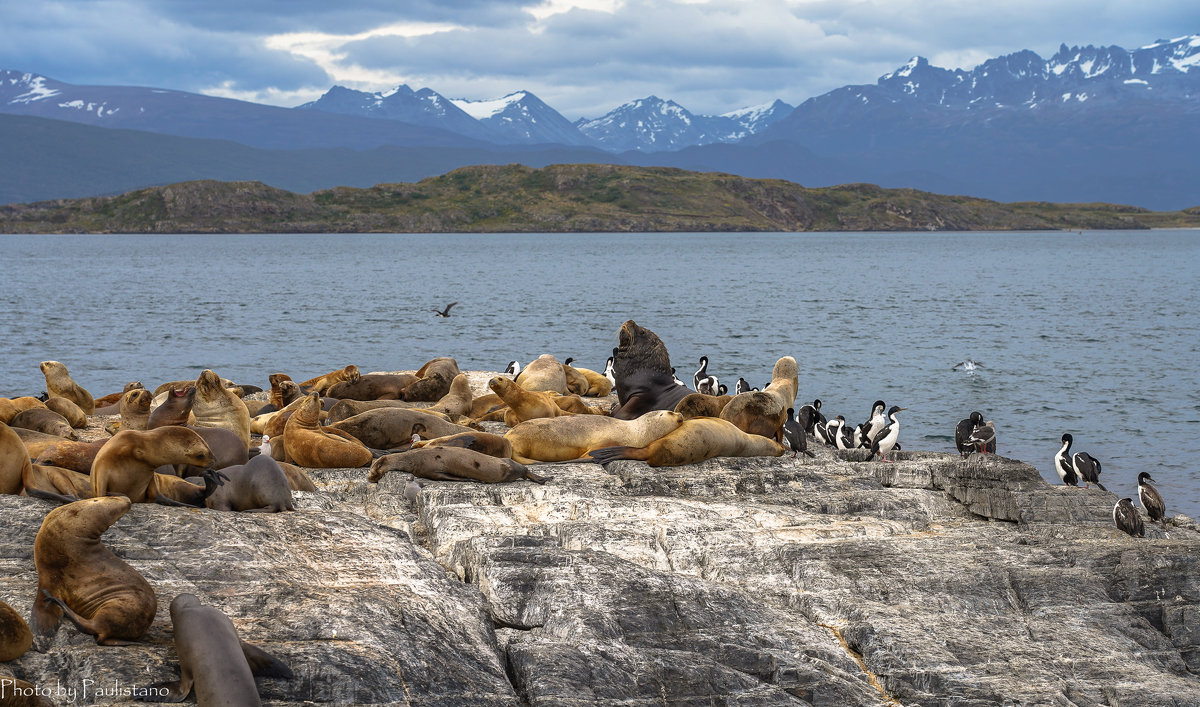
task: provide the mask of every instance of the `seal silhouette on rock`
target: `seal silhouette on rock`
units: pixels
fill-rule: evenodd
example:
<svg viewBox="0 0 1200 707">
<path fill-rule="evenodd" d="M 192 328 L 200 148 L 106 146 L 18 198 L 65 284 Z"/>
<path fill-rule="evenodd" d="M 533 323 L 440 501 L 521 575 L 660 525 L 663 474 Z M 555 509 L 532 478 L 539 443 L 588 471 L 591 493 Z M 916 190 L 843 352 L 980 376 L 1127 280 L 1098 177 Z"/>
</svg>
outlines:
<svg viewBox="0 0 1200 707">
<path fill-rule="evenodd" d="M 402 400 L 403 390 L 418 380 L 417 376 L 405 373 L 399 374 L 382 374 L 374 373 L 362 375 L 358 381 L 352 383 L 347 381 L 336 384 L 329 389 L 326 394 L 330 397 L 345 400 L 369 401 L 374 400 Z"/>
<path fill-rule="evenodd" d="M 627 320 L 618 332 L 619 344 L 614 351 L 613 370 L 619 405 L 610 413 L 615 418 L 629 420 L 653 410 L 672 410 L 690 391 L 684 386 L 676 384 L 666 346 L 654 332 L 638 325 L 632 320 Z"/>
<path fill-rule="evenodd" d="M 449 392 L 452 381 L 460 372 L 456 359 L 449 357 L 437 357 L 425 363 L 416 373 L 418 380 L 403 389 L 401 399 L 410 402 L 436 402 Z"/>
</svg>

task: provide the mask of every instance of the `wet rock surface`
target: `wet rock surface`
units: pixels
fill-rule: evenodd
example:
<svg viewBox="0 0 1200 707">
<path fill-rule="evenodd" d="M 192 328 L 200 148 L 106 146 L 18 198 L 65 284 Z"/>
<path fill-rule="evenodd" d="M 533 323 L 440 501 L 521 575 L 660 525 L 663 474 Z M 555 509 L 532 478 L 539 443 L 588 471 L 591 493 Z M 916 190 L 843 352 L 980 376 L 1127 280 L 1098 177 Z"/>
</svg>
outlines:
<svg viewBox="0 0 1200 707">
<path fill-rule="evenodd" d="M 242 637 L 288 662 L 296 680 L 258 680 L 266 704 L 570 705 L 715 704 L 875 705 L 879 704 L 1200 705 L 1200 531 L 1182 515 L 1165 528 L 1148 524 L 1146 539 L 1129 538 L 1111 524 L 1112 493 L 1047 485 L 1028 465 L 996 457 L 899 452 L 895 463 L 858 461 L 864 454 L 820 449 L 816 458 L 716 459 L 688 467 L 655 469 L 634 461 L 536 465 L 549 484 L 426 482 L 414 501 L 404 495 L 406 477 L 394 474 L 368 485 L 365 469 L 310 470 L 317 492 L 296 494 L 295 513 L 243 514 L 137 505 L 104 535 L 105 544 L 145 575 L 158 594 L 159 612 L 142 646 L 102 647 L 67 623 L 40 651 L 0 666 L 0 671 L 42 686 L 143 687 L 178 677 L 168 604 L 186 591 L 229 614 Z M 0 496 L 0 596 L 27 617 L 36 585 L 32 541 L 50 504 L 35 498 Z"/>
</svg>

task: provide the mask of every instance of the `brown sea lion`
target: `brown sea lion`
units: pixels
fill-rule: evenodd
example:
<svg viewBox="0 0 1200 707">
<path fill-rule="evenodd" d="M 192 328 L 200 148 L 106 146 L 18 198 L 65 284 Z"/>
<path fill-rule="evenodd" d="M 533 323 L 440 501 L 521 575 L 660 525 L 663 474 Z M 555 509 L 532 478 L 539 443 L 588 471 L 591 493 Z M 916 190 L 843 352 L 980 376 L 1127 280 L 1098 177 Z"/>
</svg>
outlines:
<svg viewBox="0 0 1200 707">
<path fill-rule="evenodd" d="M 578 414 L 596 414 L 607 415 L 608 411 L 599 407 L 594 407 L 588 404 L 579 396 L 574 394 L 562 396 L 552 396 L 553 402 L 562 410 L 566 412 Z"/>
<path fill-rule="evenodd" d="M 470 449 L 491 456 L 502 458 L 512 458 L 512 444 L 505 436 L 479 431 L 471 431 L 445 436 L 419 440 L 412 443 L 411 448 L 416 449 L 431 447 L 460 447 Z"/>
<path fill-rule="evenodd" d="M 224 468 L 221 472 L 228 478 L 204 502 L 209 509 L 224 511 L 259 512 L 278 512 L 295 510 L 287 475 L 278 462 L 266 455 L 261 454 L 243 464 Z"/>
<path fill-rule="evenodd" d="M 237 632 L 229 618 L 217 609 L 202 605 L 193 594 L 181 594 L 172 601 L 170 608 L 176 650 L 180 663 L 180 682 L 163 686 L 168 688 L 167 702 L 183 702 L 194 689 L 198 705 L 253 707 L 261 704 L 254 676 L 290 679 L 294 677 L 292 671 L 278 659 L 239 639 Z"/>
<path fill-rule="evenodd" d="M 421 424 L 429 437 L 440 437 L 463 432 L 471 432 L 471 428 L 452 423 L 419 409 L 411 408 L 381 407 L 363 412 L 330 425 L 330 429 L 338 430 L 348 433 L 368 447 L 376 449 L 392 449 L 408 444 L 414 432 L 414 426 Z"/>
<path fill-rule="evenodd" d="M 718 418 L 702 417 L 684 421 L 677 429 L 644 447 L 618 446 L 589 451 L 589 455 L 603 464 L 617 459 L 631 459 L 645 461 L 651 466 L 676 466 L 696 463 L 715 457 L 781 456 L 786 450 L 774 440 L 755 434 L 747 434 L 732 423 Z"/>
<path fill-rule="evenodd" d="M 544 392 L 527 390 L 505 376 L 496 376 L 489 380 L 488 385 L 491 390 L 504 401 L 508 408 L 504 417 L 505 424 L 511 427 L 527 420 L 542 418 L 550 418 L 573 414 L 561 408 L 552 396 Z"/>
<path fill-rule="evenodd" d="M 619 345 L 614 351 L 613 369 L 619 405 L 610 413 L 615 418 L 627 420 L 634 419 L 651 410 L 673 410 L 680 400 L 691 392 L 684 386 L 676 385 L 666 346 L 653 332 L 638 325 L 632 320 L 627 320 L 619 331 Z"/>
<path fill-rule="evenodd" d="M 148 416 L 146 428 L 150 430 L 169 425 L 186 425 L 189 421 L 196 393 L 196 387 L 192 382 L 180 387 L 173 386 L 168 389 L 166 398 L 162 404 L 152 409 Z"/>
<path fill-rule="evenodd" d="M 512 445 L 514 460 L 524 463 L 543 461 L 564 461 L 582 458 L 593 449 L 620 445 L 645 446 L 679 427 L 683 417 L 673 411 L 652 411 L 637 419 L 628 421 L 605 416 L 589 415 L 534 419 L 519 424 L 504 434 Z"/>
<path fill-rule="evenodd" d="M 218 470 L 238 465 L 244 464 L 249 460 L 248 451 L 242 444 L 240 438 L 233 431 L 222 428 L 203 428 L 188 426 L 203 439 L 211 451 L 213 456 L 211 467 Z M 158 469 L 158 473 L 169 473 L 185 478 L 189 476 L 199 475 L 203 474 L 203 469 L 192 465 L 177 464 L 169 470 Z"/>
<path fill-rule="evenodd" d="M 124 394 L 119 403 L 119 413 L 121 417 L 121 429 L 136 430 L 148 430 L 149 423 L 151 402 L 153 397 L 150 392 L 143 389 L 134 389 Z M 163 413 L 164 419 L 172 407 Z"/>
<path fill-rule="evenodd" d="M 569 366 L 574 359 L 568 358 L 564 365 L 570 367 L 585 378 L 588 386 L 586 392 L 578 394 L 590 397 L 607 397 L 612 391 L 612 384 L 606 376 L 593 370 L 579 367 Z"/>
<path fill-rule="evenodd" d="M 47 448 L 34 457 L 35 464 L 50 465 L 70 470 L 84 474 L 90 474 L 91 468 L 95 458 L 108 440 L 104 439 L 88 442 L 63 440 L 59 443 Z"/>
<path fill-rule="evenodd" d="M 449 416 L 444 413 L 436 411 L 428 407 L 418 407 L 405 401 L 391 400 L 359 401 L 346 399 L 338 401 L 329 411 L 327 416 L 328 424 L 333 424 L 367 411 L 386 407 L 416 410 L 447 421 L 451 421 Z"/>
<path fill-rule="evenodd" d="M 12 427 L 11 430 L 19 436 L 27 451 L 27 456 L 31 459 L 35 459 L 47 449 L 68 440 L 58 436 L 35 431 L 22 428 Z"/>
<path fill-rule="evenodd" d="M 394 471 L 405 472 L 421 478 L 450 481 L 476 481 L 486 483 L 499 483 L 526 479 L 543 485 L 547 479 L 534 474 L 526 466 L 511 459 L 502 459 L 461 447 L 434 447 L 406 451 L 381 457 L 372 464 L 368 482 L 376 483 L 388 473 Z"/>
<path fill-rule="evenodd" d="M 376 400 L 400 400 L 405 388 L 417 381 L 418 377 L 412 374 L 364 374 L 356 383 L 342 382 L 331 387 L 326 393 L 330 397 L 345 400 L 371 401 Z"/>
<path fill-rule="evenodd" d="M 455 359 L 448 357 L 438 357 L 426 362 L 416 373 L 418 380 L 405 388 L 400 399 L 410 402 L 435 402 L 449 393 L 452 380 L 461 373 Z"/>
<path fill-rule="evenodd" d="M 691 419 L 697 417 L 718 417 L 721 411 L 733 397 L 728 395 L 716 396 L 699 393 L 691 393 L 684 397 L 676 406 L 674 410 L 682 415 L 686 419 Z"/>
<path fill-rule="evenodd" d="M 143 384 L 139 381 L 133 381 L 126 384 L 121 392 L 108 394 L 100 398 L 95 399 L 96 414 L 117 414 L 114 412 L 108 411 L 102 412 L 100 408 L 109 408 L 118 404 L 127 392 L 137 389 L 144 389 Z"/>
<path fill-rule="evenodd" d="M 194 427 L 222 428 L 228 429 L 236 433 L 242 441 L 244 447 L 249 450 L 251 433 L 249 413 L 242 399 L 222 385 L 221 381 L 213 371 L 206 368 L 196 380 L 196 391 L 191 414 L 195 417 Z"/>
<path fill-rule="evenodd" d="M 30 496 L 67 503 L 82 499 L 93 497 L 90 475 L 52 465 L 34 464 L 24 480 L 24 492 Z"/>
<path fill-rule="evenodd" d="M 721 411 L 718 417 L 731 422 L 744 432 L 770 437 L 778 443 L 783 444 L 783 424 L 786 419 L 788 409 L 793 407 L 798 387 L 798 365 L 793 357 L 786 356 L 779 359 L 774 366 L 772 381 L 763 391 L 753 391 L 733 396 Z"/>
<path fill-rule="evenodd" d="M 566 383 L 566 393 L 578 395 L 582 396 L 587 394 L 590 388 L 590 384 L 586 376 L 580 371 L 569 365 L 573 359 L 568 358 L 562 365 Z"/>
<path fill-rule="evenodd" d="M 448 392 L 426 410 L 443 413 L 451 417 L 466 416 L 470 412 L 473 400 L 473 396 L 470 383 L 467 375 L 460 373 L 453 378 Z"/>
<path fill-rule="evenodd" d="M 0 422 L 7 424 L 9 420 L 20 411 L 10 398 L 0 398 Z"/>
<path fill-rule="evenodd" d="M 33 408 L 19 413 L 10 420 L 9 425 L 13 427 L 17 427 L 53 435 L 72 440 L 77 439 L 78 435 L 68 421 L 61 415 L 46 408 Z"/>
<path fill-rule="evenodd" d="M 72 427 L 78 429 L 87 427 L 87 415 L 74 403 L 66 398 L 58 397 L 49 397 L 44 403 L 46 408 L 61 415 Z"/>
<path fill-rule="evenodd" d="M 300 383 L 299 387 L 304 394 L 315 392 L 325 395 L 329 388 L 338 383 L 345 382 L 354 383 L 361 379 L 358 367 L 352 364 L 345 367 Z"/>
<path fill-rule="evenodd" d="M 31 469 L 30 454 L 18 433 L 4 423 L 0 421 L 0 494 L 14 495 L 20 494 L 24 487 L 24 479 Z"/>
<path fill-rule="evenodd" d="M 43 401 L 35 397 L 29 396 L 22 396 L 8 400 L 15 408 L 18 413 L 24 411 L 31 409 L 42 409 L 46 407 Z"/>
<path fill-rule="evenodd" d="M 477 397 L 473 399 L 471 409 L 468 411 L 467 416 L 477 420 L 483 419 L 490 415 L 507 407 L 503 400 L 497 394 L 490 393 L 485 395 Z"/>
<path fill-rule="evenodd" d="M 40 365 L 46 381 L 47 394 L 51 397 L 63 397 L 73 402 L 87 415 L 94 415 L 95 407 L 94 400 L 90 393 L 79 385 L 71 378 L 65 365 L 56 361 L 42 361 Z"/>
<path fill-rule="evenodd" d="M 121 497 L 99 497 L 74 502 L 50 511 L 38 531 L 34 546 L 34 557 L 38 578 L 37 593 L 33 602 L 32 615 L 34 632 L 45 638 L 52 638 L 64 613 L 81 631 L 94 636 L 99 645 L 125 645 L 141 638 L 152 623 L 157 607 L 155 592 L 142 575 L 111 552 L 100 541 L 101 535 L 131 508 L 130 498 Z"/>
<path fill-rule="evenodd" d="M 514 382 L 522 389 L 535 392 L 552 392 L 562 395 L 568 392 L 566 375 L 562 364 L 557 358 L 550 354 L 543 354 L 523 368 L 516 377 Z"/>
<path fill-rule="evenodd" d="M 28 625 L 20 614 L 5 602 L 0 601 L 0 662 L 6 662 L 14 660 L 22 655 L 32 647 L 33 635 Z M 0 704 L 5 704 L 1 699 Z"/>
<path fill-rule="evenodd" d="M 146 431 L 123 430 L 109 440 L 101 449 L 92 464 L 91 476 L 94 496 L 101 497 L 111 494 L 122 494 L 135 503 L 148 502 L 170 503 L 174 499 L 163 491 L 154 470 L 163 465 L 186 464 L 204 468 L 212 467 L 213 455 L 207 444 L 194 430 L 173 425 Z M 216 472 L 206 471 L 208 477 Z"/>
<path fill-rule="evenodd" d="M 312 392 L 288 419 L 284 429 L 284 439 L 286 460 L 304 467 L 315 468 L 349 468 L 362 467 L 370 464 L 373 458 L 372 452 L 360 443 L 342 437 L 323 429 L 319 422 L 320 396 Z M 272 435 L 272 447 L 279 440 Z"/>
<path fill-rule="evenodd" d="M 292 491 L 298 491 L 311 492 L 317 489 L 309 477 L 298 467 L 292 464 L 285 462 L 276 460 L 284 472 L 287 478 L 289 487 Z"/>
<path fill-rule="evenodd" d="M 289 375 L 282 373 L 274 373 L 267 376 L 270 383 L 270 391 L 267 399 L 278 408 L 281 408 L 288 403 L 279 398 L 282 383 L 286 381 L 293 381 Z"/>
<path fill-rule="evenodd" d="M 189 385 L 196 385 L 196 379 L 175 381 L 160 384 L 153 392 L 156 399 L 173 387 L 180 389 L 186 388 Z M 224 387 L 234 390 L 240 387 L 230 379 L 219 378 L 220 384 Z"/>
</svg>

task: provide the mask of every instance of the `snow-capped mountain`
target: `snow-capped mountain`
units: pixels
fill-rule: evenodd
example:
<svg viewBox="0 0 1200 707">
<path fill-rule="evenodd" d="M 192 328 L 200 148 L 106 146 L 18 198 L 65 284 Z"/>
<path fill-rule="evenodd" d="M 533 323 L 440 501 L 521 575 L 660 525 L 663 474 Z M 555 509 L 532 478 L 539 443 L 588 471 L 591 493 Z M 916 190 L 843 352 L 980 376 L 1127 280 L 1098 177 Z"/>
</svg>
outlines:
<svg viewBox="0 0 1200 707">
<path fill-rule="evenodd" d="M 419 125 L 441 128 L 483 140 L 499 141 L 498 136 L 473 117 L 464 112 L 453 102 L 432 89 L 424 88 L 415 91 L 407 85 L 401 85 L 387 92 L 363 92 L 335 85 L 317 100 L 296 107 L 300 109 L 403 121 Z"/>
<path fill-rule="evenodd" d="M 591 142 L 564 117 L 529 91 L 518 91 L 497 99 L 483 100 L 453 99 L 451 103 L 489 128 L 508 142 L 524 144 L 555 143 L 569 145 L 587 145 Z"/>
<path fill-rule="evenodd" d="M 617 151 L 637 150 L 651 152 L 681 149 L 685 147 L 722 142 L 735 142 L 759 131 L 789 113 L 793 107 L 780 101 L 730 112 L 719 116 L 696 115 L 672 100 L 663 100 L 654 95 L 624 104 L 597 119 L 581 119 L 574 124 L 596 144 L 608 150 Z"/>
</svg>

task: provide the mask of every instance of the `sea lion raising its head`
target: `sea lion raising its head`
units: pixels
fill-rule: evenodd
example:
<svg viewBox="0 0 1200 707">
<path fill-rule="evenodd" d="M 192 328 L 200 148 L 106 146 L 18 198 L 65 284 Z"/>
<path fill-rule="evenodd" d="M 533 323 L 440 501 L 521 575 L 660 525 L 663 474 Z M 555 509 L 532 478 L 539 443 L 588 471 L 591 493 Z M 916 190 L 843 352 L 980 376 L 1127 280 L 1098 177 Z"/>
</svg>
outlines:
<svg viewBox="0 0 1200 707">
<path fill-rule="evenodd" d="M 618 405 L 611 413 L 614 418 L 629 420 L 653 410 L 673 410 L 682 398 L 692 392 L 684 386 L 676 384 L 666 346 L 654 332 L 639 326 L 632 320 L 627 320 L 619 330 L 619 345 L 614 351 L 613 370 L 618 398 Z"/>
</svg>

